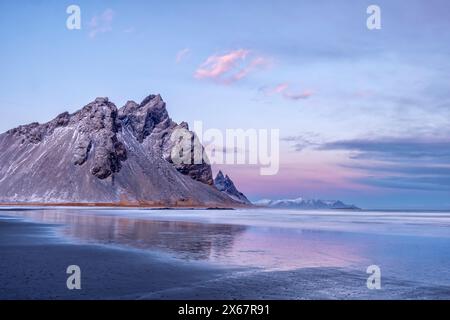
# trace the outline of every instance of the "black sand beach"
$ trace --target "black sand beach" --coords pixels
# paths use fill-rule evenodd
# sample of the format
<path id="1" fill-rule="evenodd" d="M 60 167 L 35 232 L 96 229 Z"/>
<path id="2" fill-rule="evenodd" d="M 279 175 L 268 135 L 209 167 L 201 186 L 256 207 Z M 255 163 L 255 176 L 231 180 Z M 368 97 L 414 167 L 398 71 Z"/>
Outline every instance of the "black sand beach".
<path id="1" fill-rule="evenodd" d="M 197 282 L 205 281 L 224 273 L 219 270 L 162 260 L 152 255 L 94 245 L 81 245 L 60 243 L 54 239 L 47 237 L 50 226 L 12 220 L 0 220 L 0 254 L 2 258 L 0 262 L 0 299 L 111 299 L 126 298 L 130 295 L 135 298 L 141 295 L 171 288 L 190 286 Z M 66 286 L 67 275 L 66 268 L 74 264 L 79 265 L 82 273 L 82 290 L 68 290 Z"/>
<path id="2" fill-rule="evenodd" d="M 404 298 L 437 299 L 450 297 L 450 287 L 418 287 L 390 279 L 383 279 L 383 290 L 373 291 L 366 288 L 366 277 L 365 270 L 350 270 L 343 268 L 305 268 L 287 271 L 267 271 L 250 268 L 225 268 L 198 262 L 165 257 L 150 251 L 109 246 L 72 243 L 56 237 L 52 230 L 59 226 L 29 222 L 16 218 L 0 216 L 0 299 L 186 299 L 190 300 L 194 299 L 400 299 Z M 66 267 L 74 264 L 79 265 L 81 269 L 81 290 L 68 290 L 66 286 Z"/>

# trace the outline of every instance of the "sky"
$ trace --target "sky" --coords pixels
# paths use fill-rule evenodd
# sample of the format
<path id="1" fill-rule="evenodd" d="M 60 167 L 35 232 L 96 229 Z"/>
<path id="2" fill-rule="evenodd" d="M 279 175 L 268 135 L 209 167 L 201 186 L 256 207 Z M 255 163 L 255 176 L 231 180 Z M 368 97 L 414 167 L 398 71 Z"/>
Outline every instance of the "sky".
<path id="1" fill-rule="evenodd" d="M 258 168 L 250 165 L 214 165 L 214 173 L 221 168 L 250 199 L 308 198 L 337 199 L 365 208 L 450 209 L 450 4 L 446 0 L 372 1 L 359 0 L 339 1 L 198 0 L 142 1 L 132 0 L 90 1 L 8 1 L 0 0 L 0 111 L 0 132 L 34 121 L 46 122 L 65 110 L 74 112 L 99 96 L 108 96 L 119 108 L 129 100 L 140 101 L 149 94 L 160 93 L 174 122 L 203 121 L 204 128 L 231 129 L 280 129 L 280 169 L 277 175 L 261 176 Z M 73 4 L 81 8 L 81 30 L 70 30 L 66 28 L 67 7 Z M 367 6 L 377 4 L 381 10 L 381 29 L 369 30 L 366 25 Z"/>

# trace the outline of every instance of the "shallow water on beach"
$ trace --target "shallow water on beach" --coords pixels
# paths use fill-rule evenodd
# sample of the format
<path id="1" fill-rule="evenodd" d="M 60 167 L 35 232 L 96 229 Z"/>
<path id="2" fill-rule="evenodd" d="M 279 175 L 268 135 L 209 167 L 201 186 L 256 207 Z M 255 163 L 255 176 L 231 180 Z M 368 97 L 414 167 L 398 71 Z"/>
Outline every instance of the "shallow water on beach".
<path id="1" fill-rule="evenodd" d="M 201 261 L 224 266 L 258 268 L 269 271 L 291 270 L 313 267 L 333 267 L 364 270 L 370 265 L 379 265 L 384 276 L 427 285 L 450 285 L 450 213 L 440 212 L 317 211 L 258 209 L 234 210 L 154 210 L 132 209 L 42 208 L 15 209 L 1 208 L 0 215 L 20 217 L 30 221 L 61 225 L 56 229 L 58 236 L 76 242 L 118 246 L 168 254 L 179 259 Z"/>

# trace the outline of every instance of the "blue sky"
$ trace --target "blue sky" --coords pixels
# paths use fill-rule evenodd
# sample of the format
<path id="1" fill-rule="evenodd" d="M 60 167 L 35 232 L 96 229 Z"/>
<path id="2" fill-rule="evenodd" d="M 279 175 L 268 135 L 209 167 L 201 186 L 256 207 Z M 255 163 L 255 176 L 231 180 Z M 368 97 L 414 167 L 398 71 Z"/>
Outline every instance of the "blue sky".
<path id="1" fill-rule="evenodd" d="M 264 1 L 202 0 L 180 1 L 91 1 L 0 1 L 1 76 L 0 81 L 0 131 L 34 121 L 44 122 L 67 110 L 73 112 L 99 96 L 107 96 L 120 107 L 128 100 L 140 101 L 149 93 L 160 93 L 167 103 L 170 115 L 177 122 L 202 120 L 206 128 L 279 128 L 282 140 L 280 173 L 275 176 L 264 177 L 254 168 L 243 166 L 222 167 L 251 199 L 301 196 L 339 199 L 369 208 L 450 208 L 450 93 L 450 20 L 448 16 L 450 5 L 447 1 Z M 381 8 L 382 30 L 369 31 L 366 26 L 366 7 L 375 3 Z M 66 27 L 66 9 L 71 3 L 81 7 L 82 29 L 69 31 Z"/>

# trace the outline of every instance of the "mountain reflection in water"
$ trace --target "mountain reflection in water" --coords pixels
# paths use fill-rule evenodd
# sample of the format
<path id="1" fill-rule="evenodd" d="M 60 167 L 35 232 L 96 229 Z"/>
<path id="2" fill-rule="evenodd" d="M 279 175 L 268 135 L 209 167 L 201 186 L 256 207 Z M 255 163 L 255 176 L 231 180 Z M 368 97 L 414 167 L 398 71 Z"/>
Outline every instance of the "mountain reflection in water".
<path id="1" fill-rule="evenodd" d="M 196 221 L 165 220 L 160 216 L 155 219 L 144 216 L 140 217 L 128 215 L 126 210 L 117 210 L 113 212 L 108 210 L 62 209 L 13 210 L 7 214 L 25 217 L 38 222 L 62 225 L 60 230 L 66 238 L 87 243 L 122 246 L 165 253 L 186 260 L 199 260 L 226 265 L 263 268 L 267 270 L 287 270 L 305 267 L 347 267 L 361 261 L 358 247 L 351 242 L 341 240 L 333 235 L 319 231 L 289 228 L 267 227 L 220 223 L 207 223 Z M 204 211 L 205 216 L 211 212 Z"/>
<path id="2" fill-rule="evenodd" d="M 210 259 L 223 254 L 232 247 L 234 238 L 248 227 L 237 225 L 215 224 L 203 224 L 191 222 L 175 221 L 157 221 L 116 216 L 91 214 L 87 213 L 79 214 L 70 210 L 37 210 L 35 211 L 25 211 L 23 215 L 45 223 L 58 224 L 63 225 L 63 233 L 67 236 L 84 241 L 103 244 L 115 244 L 129 246 L 141 249 L 159 249 L 176 254 L 179 258 L 198 260 Z"/>

